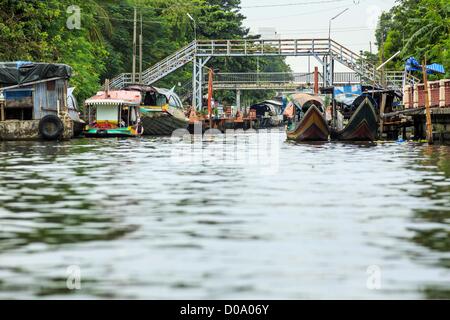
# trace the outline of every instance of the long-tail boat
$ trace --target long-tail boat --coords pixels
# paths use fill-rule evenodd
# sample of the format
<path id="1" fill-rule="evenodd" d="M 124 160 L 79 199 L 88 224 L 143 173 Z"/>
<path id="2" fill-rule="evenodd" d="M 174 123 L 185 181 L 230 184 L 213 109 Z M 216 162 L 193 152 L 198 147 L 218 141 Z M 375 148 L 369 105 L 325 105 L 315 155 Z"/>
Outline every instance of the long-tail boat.
<path id="1" fill-rule="evenodd" d="M 137 91 L 126 91 L 122 90 L 116 91 L 107 91 L 99 91 L 96 95 L 85 101 L 85 110 L 87 113 L 86 118 L 88 124 L 84 132 L 84 136 L 97 138 L 110 137 L 134 137 L 142 135 L 143 131 L 140 118 L 140 112 L 139 108 L 141 100 L 141 94 Z"/>
<path id="2" fill-rule="evenodd" d="M 337 131 L 332 132 L 332 139 L 343 141 L 375 141 L 377 137 L 378 131 L 378 125 L 377 116 L 375 111 L 374 104 L 367 95 L 353 114 L 345 128 L 343 130 Z"/>
<path id="3" fill-rule="evenodd" d="M 170 136 L 176 129 L 187 129 L 189 125 L 189 121 L 184 112 L 181 100 L 172 88 L 171 90 L 149 86 L 137 85 L 126 87 L 125 90 L 140 91 L 142 95 L 141 105 L 140 108 L 142 124 L 144 129 L 144 135 L 159 136 Z"/>
<path id="4" fill-rule="evenodd" d="M 289 140 L 294 140 L 299 142 L 306 141 L 328 141 L 330 132 L 324 112 L 323 103 L 321 98 L 307 94 L 299 94 L 291 96 L 292 101 L 288 107 L 289 108 L 285 114 L 289 117 L 290 112 L 289 109 L 291 109 L 293 116 L 290 121 L 291 123 L 287 130 L 287 136 Z M 299 122 L 295 121 L 299 118 Z M 301 113 L 298 116 L 297 113 Z"/>

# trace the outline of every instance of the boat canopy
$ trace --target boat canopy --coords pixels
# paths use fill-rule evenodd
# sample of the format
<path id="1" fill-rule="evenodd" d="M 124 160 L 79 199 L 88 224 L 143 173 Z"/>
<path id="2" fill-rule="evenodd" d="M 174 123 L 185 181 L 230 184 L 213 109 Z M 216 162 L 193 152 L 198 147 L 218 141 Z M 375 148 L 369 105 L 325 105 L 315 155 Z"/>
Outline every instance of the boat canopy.
<path id="1" fill-rule="evenodd" d="M 277 115 L 277 112 L 274 106 L 274 105 L 269 104 L 264 102 L 265 103 L 256 104 L 250 107 L 250 110 L 255 110 L 257 116 L 265 116 L 266 114 L 266 112 L 269 116 L 273 116 Z"/>
<path id="2" fill-rule="evenodd" d="M 10 86 L 21 85 L 29 83 L 48 79 L 59 78 L 69 79 L 72 74 L 72 69 L 70 66 L 63 64 L 37 63 L 18 61 L 19 62 L 0 62 L 0 84 Z"/>
<path id="3" fill-rule="evenodd" d="M 302 108 L 309 102 L 315 102 L 314 104 L 319 106 L 323 106 L 324 104 L 323 99 L 318 96 L 316 96 L 304 93 L 297 93 L 299 94 L 294 94 L 290 96 L 290 100 L 300 108 Z"/>
<path id="4" fill-rule="evenodd" d="M 283 113 L 284 116 L 291 118 L 294 116 L 294 105 L 297 110 L 302 110 L 300 111 L 306 112 L 308 108 L 312 105 L 318 107 L 321 112 L 324 112 L 324 101 L 318 96 L 313 95 L 305 93 L 297 93 L 289 96 L 289 102 Z"/>
<path id="5" fill-rule="evenodd" d="M 275 106 L 280 107 L 284 104 L 283 103 L 282 101 L 272 100 L 265 100 L 264 103 L 270 104 Z"/>
<path id="6" fill-rule="evenodd" d="M 141 102 L 141 93 L 138 91 L 133 91 L 120 90 L 116 91 L 108 91 L 110 92 L 102 91 L 99 92 L 94 96 L 85 101 L 85 105 L 128 105 L 139 106 Z"/>
<path id="7" fill-rule="evenodd" d="M 169 89 L 155 87 L 151 86 L 141 85 L 132 85 L 125 88 L 124 90 L 138 91 L 142 93 L 143 97 L 142 104 L 146 106 L 162 106 L 166 104 L 172 107 L 181 109 L 183 108 L 183 104 L 181 100 L 178 95 L 174 92 L 175 88 Z"/>

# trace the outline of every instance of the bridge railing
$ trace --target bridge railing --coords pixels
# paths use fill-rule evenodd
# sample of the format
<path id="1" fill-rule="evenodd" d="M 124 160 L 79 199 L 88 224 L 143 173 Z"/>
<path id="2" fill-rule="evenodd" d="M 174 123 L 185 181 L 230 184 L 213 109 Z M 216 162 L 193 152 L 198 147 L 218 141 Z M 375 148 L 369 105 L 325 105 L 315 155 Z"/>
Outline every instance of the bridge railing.
<path id="1" fill-rule="evenodd" d="M 214 84 L 246 84 L 271 83 L 276 84 L 285 83 L 306 84 L 314 82 L 314 73 L 217 73 L 214 77 Z M 361 78 L 357 73 L 351 72 L 338 72 L 334 74 L 334 82 L 337 84 L 344 84 L 348 83 L 353 84 L 361 82 Z M 322 73 L 319 73 L 319 83 L 323 84 L 323 77 Z M 209 81 L 205 76 L 205 82 Z"/>
<path id="2" fill-rule="evenodd" d="M 285 39 L 273 40 L 251 39 L 244 39 L 242 40 L 199 40 L 197 43 L 197 55 L 200 56 L 261 56 L 273 55 L 280 56 L 296 56 L 307 55 L 312 53 L 321 54 L 327 54 L 329 51 L 329 39 Z"/>

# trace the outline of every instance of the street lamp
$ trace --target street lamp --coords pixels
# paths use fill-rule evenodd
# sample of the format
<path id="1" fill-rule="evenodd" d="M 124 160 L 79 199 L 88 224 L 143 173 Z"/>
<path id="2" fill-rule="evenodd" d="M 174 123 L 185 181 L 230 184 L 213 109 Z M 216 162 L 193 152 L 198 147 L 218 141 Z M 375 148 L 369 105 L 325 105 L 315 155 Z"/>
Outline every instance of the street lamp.
<path id="1" fill-rule="evenodd" d="M 197 38 L 197 28 L 195 19 L 188 13 L 187 12 L 187 17 L 188 15 L 189 19 L 193 21 L 194 27 L 194 39 L 196 42 Z"/>
<path id="2" fill-rule="evenodd" d="M 348 8 L 347 8 L 329 20 L 329 41 L 331 41 L 331 22 L 347 11 L 350 9 Z"/>

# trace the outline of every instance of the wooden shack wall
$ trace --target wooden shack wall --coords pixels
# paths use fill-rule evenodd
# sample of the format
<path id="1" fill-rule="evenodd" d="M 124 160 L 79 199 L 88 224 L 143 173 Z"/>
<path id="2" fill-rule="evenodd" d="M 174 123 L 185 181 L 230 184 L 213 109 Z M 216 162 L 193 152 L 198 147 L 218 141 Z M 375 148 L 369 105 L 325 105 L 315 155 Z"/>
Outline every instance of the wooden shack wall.
<path id="1" fill-rule="evenodd" d="M 59 106 L 61 111 L 65 111 L 67 102 L 65 101 L 67 94 L 65 91 L 67 87 L 66 80 L 62 79 L 58 80 L 49 82 L 41 83 L 34 85 L 34 119 L 40 119 L 47 115 L 52 114 L 56 115 L 58 110 L 58 100 L 59 102 Z"/>

